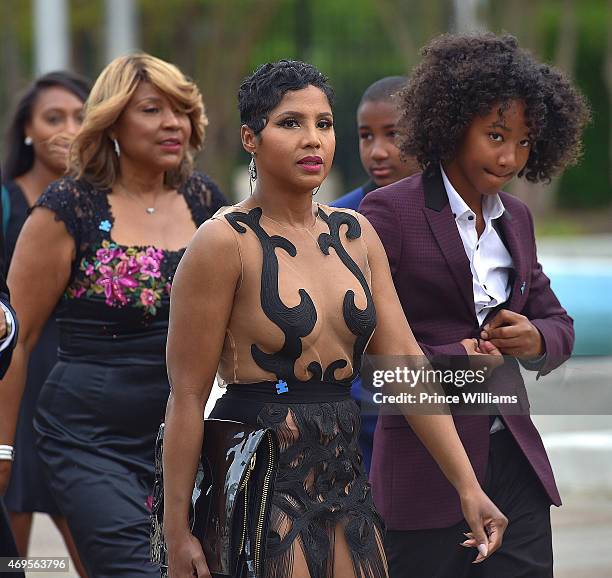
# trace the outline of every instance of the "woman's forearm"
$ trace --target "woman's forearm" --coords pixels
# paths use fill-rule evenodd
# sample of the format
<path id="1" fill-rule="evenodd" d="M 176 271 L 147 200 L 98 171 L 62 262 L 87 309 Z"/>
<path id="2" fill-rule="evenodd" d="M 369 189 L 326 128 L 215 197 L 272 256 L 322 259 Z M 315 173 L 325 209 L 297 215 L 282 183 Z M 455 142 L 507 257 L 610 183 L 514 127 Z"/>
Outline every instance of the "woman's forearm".
<path id="1" fill-rule="evenodd" d="M 4 377 L 0 382 L 0 444 L 9 445 L 13 445 L 18 417 L 20 404 L 25 385 L 27 373 L 27 365 L 29 357 L 29 350 L 22 341 L 18 341 L 13 352 L 12 360 L 7 372 Z"/>
<path id="2" fill-rule="evenodd" d="M 416 434 L 435 460 L 449 481 L 457 491 L 459 495 L 464 495 L 480 487 L 471 463 L 456 430 L 452 415 L 405 415 L 406 419 Z"/>
<path id="3" fill-rule="evenodd" d="M 0 382 L 0 445 L 13 446 L 21 399 L 23 394 L 27 372 L 27 364 L 29 356 L 29 352 L 22 342 L 18 342 L 14 350 L 10 366 L 4 377 Z M 4 495 L 9 484 L 12 462 L 0 460 L 0 496 Z"/>
<path id="4" fill-rule="evenodd" d="M 164 439 L 163 463 L 164 473 L 164 533 L 168 543 L 179 540 L 190 531 L 188 522 L 189 508 L 198 463 L 201 451 L 203 435 L 203 406 L 199 396 L 182 394 L 178 397 L 171 393 L 167 406 Z"/>

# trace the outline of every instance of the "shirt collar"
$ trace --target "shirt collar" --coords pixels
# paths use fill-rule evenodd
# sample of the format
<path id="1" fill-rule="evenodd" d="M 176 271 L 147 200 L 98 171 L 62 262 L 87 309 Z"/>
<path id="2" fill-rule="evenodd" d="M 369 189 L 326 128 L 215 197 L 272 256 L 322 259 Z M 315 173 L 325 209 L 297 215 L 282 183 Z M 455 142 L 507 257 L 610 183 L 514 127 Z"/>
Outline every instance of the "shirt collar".
<path id="1" fill-rule="evenodd" d="M 444 185 L 446 190 L 452 212 L 456 220 L 465 215 L 475 215 L 453 186 L 440 163 L 440 168 Z M 490 220 L 499 218 L 504 213 L 505 208 L 499 194 L 485 195 L 483 201 L 483 217 L 487 223 Z"/>
<path id="2" fill-rule="evenodd" d="M 505 207 L 498 193 L 491 195 L 486 195 L 483 200 L 483 212 L 486 220 L 491 220 L 496 219 L 502 216 L 505 211 Z"/>
<path id="3" fill-rule="evenodd" d="M 368 181 L 362 185 L 362 189 L 364 196 L 373 191 L 379 188 L 373 180 Z"/>

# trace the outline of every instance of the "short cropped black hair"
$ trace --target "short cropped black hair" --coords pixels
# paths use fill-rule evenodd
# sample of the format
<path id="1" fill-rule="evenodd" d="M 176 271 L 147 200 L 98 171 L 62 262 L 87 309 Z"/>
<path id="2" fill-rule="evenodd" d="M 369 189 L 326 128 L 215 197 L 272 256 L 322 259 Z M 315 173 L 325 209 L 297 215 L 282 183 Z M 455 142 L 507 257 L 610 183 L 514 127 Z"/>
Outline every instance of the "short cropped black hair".
<path id="1" fill-rule="evenodd" d="M 4 166 L 4 177 L 7 182 L 27 172 L 32 168 L 34 161 L 33 147 L 24 144 L 26 124 L 30 121 L 35 102 L 41 92 L 49 88 L 56 87 L 63 88 L 74 95 L 84 103 L 87 99 L 91 86 L 89 80 L 84 77 L 69 71 L 54 71 L 39 77 L 31 83 L 19 98 L 7 131 L 6 142 L 7 157 Z"/>
<path id="2" fill-rule="evenodd" d="M 476 115 L 486 115 L 499 103 L 503 111 L 513 99 L 523 101 L 532 145 L 526 166 L 519 175 L 531 182 L 548 181 L 555 174 L 578 161 L 581 153 L 581 137 L 583 128 L 590 121 L 590 110 L 585 98 L 560 71 L 538 61 L 530 54 L 519 47 L 516 38 L 510 35 L 498 36 L 492 33 L 462 35 L 443 34 L 430 41 L 422 51 L 423 59 L 416 67 L 406 88 L 401 92 L 399 104 L 402 110 L 400 125 L 400 150 L 405 155 L 414 155 L 424 169 L 452 159 L 456 152 L 464 132 Z"/>
<path id="3" fill-rule="evenodd" d="M 259 134 L 267 124 L 269 114 L 281 101 L 286 92 L 301 90 L 311 85 L 320 89 L 326 96 L 332 107 L 335 94 L 326 77 L 317 68 L 310 64 L 295 60 L 281 60 L 277 62 L 264 64 L 258 67 L 255 72 L 244 80 L 238 92 L 238 107 L 240 112 L 241 122 L 253 130 L 255 134 Z"/>
<path id="4" fill-rule="evenodd" d="M 373 83 L 364 91 L 359 104 L 359 109 L 365 102 L 392 102 L 398 94 L 406 85 L 408 78 L 404 76 L 389 76 L 378 80 Z"/>

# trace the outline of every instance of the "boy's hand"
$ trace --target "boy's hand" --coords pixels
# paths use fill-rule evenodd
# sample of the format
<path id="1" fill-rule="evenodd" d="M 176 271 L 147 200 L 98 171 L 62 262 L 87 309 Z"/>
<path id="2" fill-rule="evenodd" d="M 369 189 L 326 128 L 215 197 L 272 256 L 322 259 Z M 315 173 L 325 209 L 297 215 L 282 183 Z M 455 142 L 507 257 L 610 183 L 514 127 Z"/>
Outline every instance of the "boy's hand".
<path id="1" fill-rule="evenodd" d="M 475 338 L 465 338 L 460 343 L 465 349 L 468 356 L 470 356 L 470 368 L 473 370 L 485 370 L 488 377 L 496 368 L 504 363 L 503 355 L 496 346 L 490 342 L 486 341 L 480 341 Z"/>
<path id="2" fill-rule="evenodd" d="M 523 315 L 503 309 L 488 323 L 484 327 L 480 337 L 496 346 L 502 354 L 529 359 L 537 358 L 545 352 L 544 342 L 538 329 Z"/>

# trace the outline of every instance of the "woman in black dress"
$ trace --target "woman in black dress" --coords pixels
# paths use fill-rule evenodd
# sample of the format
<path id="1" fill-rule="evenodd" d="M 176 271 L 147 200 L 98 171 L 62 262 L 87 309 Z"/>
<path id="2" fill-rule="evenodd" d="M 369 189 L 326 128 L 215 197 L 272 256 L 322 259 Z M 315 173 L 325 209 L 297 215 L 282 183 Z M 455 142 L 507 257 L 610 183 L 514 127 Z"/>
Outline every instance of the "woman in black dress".
<path id="1" fill-rule="evenodd" d="M 81 125 L 84 105 L 91 86 L 86 79 L 69 72 L 59 71 L 49 73 L 36 79 L 20 98 L 9 126 L 6 145 L 7 154 L 3 169 L 4 183 L 2 193 L 3 217 L 2 223 L 5 242 L 5 264 L 7 271 L 20 232 L 28 212 L 51 182 L 58 179 L 65 174 L 68 158 L 68 147 Z M 34 410 L 42 385 L 57 360 L 57 327 L 54 319 L 49 319 L 42 331 L 41 336 L 30 357 L 27 382 L 21 405 L 15 443 L 18 450 L 15 455 L 10 482 L 4 499 L 9 513 L 20 556 L 27 556 L 33 513 L 40 512 L 49 514 L 62 535 L 79 574 L 85 575 L 65 520 L 61 514 L 42 475 L 41 465 L 35 446 L 35 433 L 33 427 Z"/>
<path id="2" fill-rule="evenodd" d="M 210 417 L 241 421 L 274 429 L 280 442 L 279 468 L 272 500 L 266 556 L 259 560 L 256 548 L 253 565 L 270 578 L 385 578 L 388 572 L 382 543 L 383 525 L 374 508 L 358 445 L 360 411 L 350 397 L 350 384 L 359 373 L 362 353 L 424 357 L 410 330 L 394 288 L 385 251 L 371 224 L 355 211 L 335 209 L 313 202 L 313 195 L 331 168 L 335 147 L 330 88 L 324 76 L 312 66 L 298 61 L 282 61 L 262 66 L 241 85 L 239 96 L 243 148 L 252 155 L 252 174 L 257 175 L 254 193 L 240 204 L 222 209 L 201 227 L 190 244 L 178 270 L 173 291 L 168 342 L 168 371 L 172 389 L 168 404 L 164 442 L 164 529 L 168 548 L 169 570 L 171 578 L 211 577 L 200 543 L 190 534 L 187 519 L 199 454 L 206 428 L 201 417 L 216 372 L 227 385 L 227 391 L 217 402 Z M 450 415 L 416 416 L 406 417 L 454 485 L 469 489 L 470 500 L 464 504 L 464 514 L 481 545 L 490 540 L 490 553 L 498 547 L 507 521 L 480 487 Z"/>
<path id="3" fill-rule="evenodd" d="M 41 390 L 35 420 L 39 451 L 52 492 L 70 527 L 89 578 L 159 576 L 159 569 L 149 562 L 148 518 L 153 481 L 154 443 L 169 391 L 165 365 L 165 351 L 170 291 L 175 270 L 193 233 L 226 201 L 209 178 L 193 170 L 193 154 L 202 147 L 206 122 L 200 92 L 176 67 L 146 54 L 119 57 L 108 65 L 97 80 L 86 105 L 83 123 L 71 149 L 69 169 L 71 175 L 52 184 L 37 202 L 20 235 L 9 274 L 9 286 L 16 296 L 14 304 L 21 320 L 21 333 L 11 368 L 0 388 L 0 443 L 10 445 L 29 352 L 58 300 L 59 359 Z"/>

